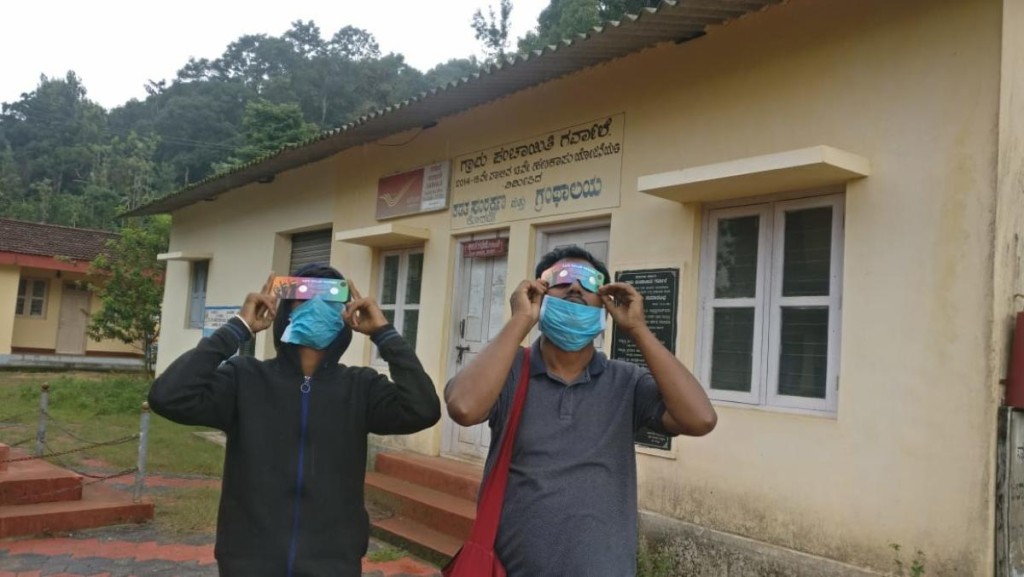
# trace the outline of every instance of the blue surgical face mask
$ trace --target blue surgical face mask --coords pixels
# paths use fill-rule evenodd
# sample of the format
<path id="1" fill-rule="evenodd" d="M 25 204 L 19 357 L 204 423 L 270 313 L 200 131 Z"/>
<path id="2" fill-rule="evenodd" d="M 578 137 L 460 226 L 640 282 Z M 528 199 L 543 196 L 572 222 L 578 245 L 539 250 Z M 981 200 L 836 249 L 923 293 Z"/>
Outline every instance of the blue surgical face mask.
<path id="1" fill-rule="evenodd" d="M 287 343 L 304 346 L 319 350 L 324 350 L 331 344 L 345 326 L 341 316 L 344 304 L 339 302 L 328 302 L 318 296 L 307 301 L 293 310 L 290 316 L 290 321 L 282 334 L 281 341 Z"/>
<path id="2" fill-rule="evenodd" d="M 606 320 L 604 308 L 575 303 L 558 298 L 545 295 L 543 299 L 540 314 L 539 324 L 542 334 L 560 349 L 573 352 L 583 349 L 605 330 Z"/>

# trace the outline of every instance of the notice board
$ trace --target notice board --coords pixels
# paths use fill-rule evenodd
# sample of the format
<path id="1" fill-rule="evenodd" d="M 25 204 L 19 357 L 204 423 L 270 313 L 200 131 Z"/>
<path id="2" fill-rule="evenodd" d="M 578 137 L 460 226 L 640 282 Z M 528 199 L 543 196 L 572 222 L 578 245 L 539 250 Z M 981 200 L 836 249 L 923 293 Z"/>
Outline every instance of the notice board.
<path id="1" fill-rule="evenodd" d="M 679 268 L 661 268 L 617 271 L 615 275 L 616 282 L 628 282 L 643 296 L 645 316 L 648 327 L 663 345 L 674 354 L 677 332 L 677 309 L 679 285 Z M 611 358 L 630 362 L 646 367 L 643 356 L 631 338 L 614 326 L 611 350 Z M 635 441 L 638 445 L 665 450 L 671 450 L 671 438 L 645 428 L 637 432 Z"/>

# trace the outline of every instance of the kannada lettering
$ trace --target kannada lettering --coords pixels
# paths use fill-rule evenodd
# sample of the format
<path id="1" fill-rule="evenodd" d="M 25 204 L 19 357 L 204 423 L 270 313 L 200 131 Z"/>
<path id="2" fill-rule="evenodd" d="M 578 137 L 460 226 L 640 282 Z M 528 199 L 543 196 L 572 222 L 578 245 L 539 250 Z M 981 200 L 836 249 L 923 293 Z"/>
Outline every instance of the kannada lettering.
<path id="1" fill-rule="evenodd" d="M 590 127 L 574 131 L 568 130 L 561 136 L 560 145 L 565 146 L 574 145 L 581 142 L 607 137 L 611 131 L 612 118 L 608 118 L 603 124 L 594 124 Z"/>
<path id="2" fill-rule="evenodd" d="M 557 208 L 560 204 L 574 200 L 599 196 L 603 187 L 602 179 L 596 176 L 589 179 L 568 184 L 561 184 L 551 187 L 536 189 L 535 212 L 543 212 L 545 205 L 553 205 Z"/>
<path id="3" fill-rule="evenodd" d="M 454 160 L 453 197 L 451 212 L 454 228 L 504 222 L 533 215 L 572 212 L 617 206 L 619 198 L 623 128 L 623 114 L 617 114 L 593 122 L 564 129 L 466 155 Z"/>
<path id="4" fill-rule="evenodd" d="M 466 218 L 470 225 L 479 224 L 485 224 L 494 222 L 497 214 L 508 206 L 506 195 L 498 195 L 490 197 L 452 204 L 452 216 L 458 218 Z"/>

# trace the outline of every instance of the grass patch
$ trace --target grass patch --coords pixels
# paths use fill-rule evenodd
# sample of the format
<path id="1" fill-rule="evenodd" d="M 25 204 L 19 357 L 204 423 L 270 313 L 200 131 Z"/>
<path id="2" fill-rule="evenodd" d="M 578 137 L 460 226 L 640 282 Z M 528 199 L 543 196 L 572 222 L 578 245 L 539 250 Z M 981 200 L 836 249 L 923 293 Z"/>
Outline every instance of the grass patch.
<path id="1" fill-rule="evenodd" d="M 104 442 L 139 433 L 141 404 L 145 399 L 151 381 L 138 375 L 109 373 L 96 374 L 80 373 L 69 374 L 0 372 L 0 419 L 13 415 L 17 416 L 0 424 L 0 441 L 9 444 L 26 439 L 33 439 L 21 446 L 32 450 L 39 416 L 40 384 L 49 382 L 49 412 L 55 421 L 47 426 L 47 446 L 54 451 L 72 450 L 88 443 L 70 436 L 68 432 L 88 441 Z M 178 425 L 154 414 L 150 422 L 147 470 L 153 472 L 221 476 L 224 448 L 194 436 L 193 432 L 208 429 Z M 138 441 L 134 440 L 122 444 L 92 448 L 62 457 L 60 461 L 70 466 L 79 465 L 86 459 L 100 459 L 119 469 L 133 468 L 137 463 Z"/>
<path id="2" fill-rule="evenodd" d="M 366 557 L 371 562 L 379 563 L 395 561 L 407 556 L 408 554 L 401 549 L 393 547 L 387 546 L 368 553 Z"/>
<path id="3" fill-rule="evenodd" d="M 177 534 L 211 533 L 215 532 L 220 490 L 215 488 L 192 488 L 175 490 L 159 497 L 156 502 L 155 523 L 164 530 Z"/>
<path id="4" fill-rule="evenodd" d="M 675 561 L 664 543 L 658 543 L 649 539 L 644 535 L 640 535 L 637 554 L 637 577 L 671 577 L 675 574 Z"/>

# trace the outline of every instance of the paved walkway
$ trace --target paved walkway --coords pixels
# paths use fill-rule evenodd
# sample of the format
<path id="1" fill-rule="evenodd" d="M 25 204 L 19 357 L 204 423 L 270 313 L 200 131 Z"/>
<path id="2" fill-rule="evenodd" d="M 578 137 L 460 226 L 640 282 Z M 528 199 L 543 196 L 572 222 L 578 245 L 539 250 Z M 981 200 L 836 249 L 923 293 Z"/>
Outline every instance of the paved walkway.
<path id="1" fill-rule="evenodd" d="M 0 540 L 0 577 L 217 577 L 218 573 L 213 555 L 213 535 L 206 534 L 174 536 L 163 533 L 155 524 L 143 524 L 87 530 L 61 536 Z M 372 562 L 363 558 L 363 577 L 440 577 L 437 567 L 407 555 L 394 561 Z M 147 480 L 147 492 L 155 494 L 173 487 L 219 486 L 218 480 L 186 477 L 150 476 Z M 371 553 L 386 545 L 371 539 L 370 548 Z M 124 484 L 113 487 L 130 490 L 132 486 Z"/>

